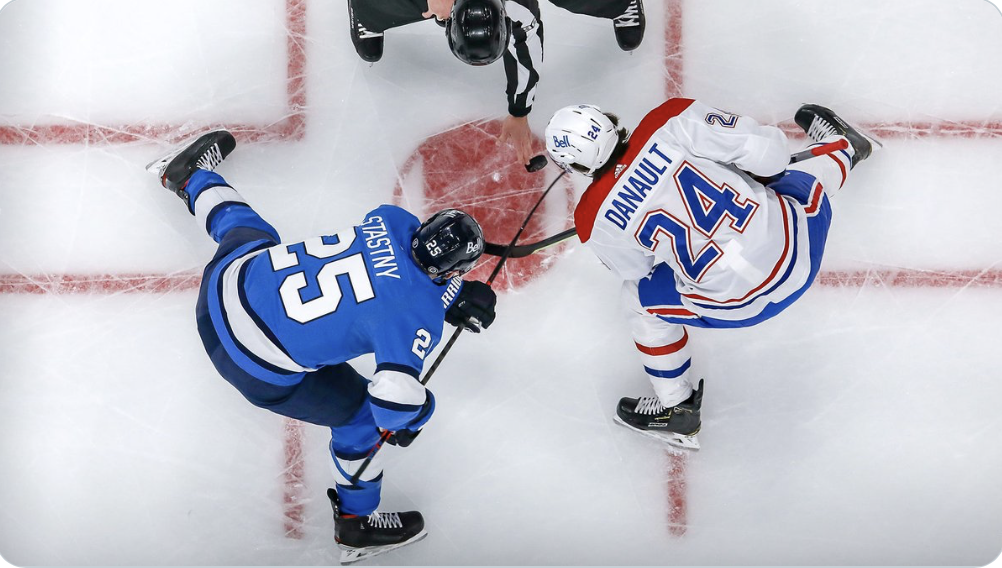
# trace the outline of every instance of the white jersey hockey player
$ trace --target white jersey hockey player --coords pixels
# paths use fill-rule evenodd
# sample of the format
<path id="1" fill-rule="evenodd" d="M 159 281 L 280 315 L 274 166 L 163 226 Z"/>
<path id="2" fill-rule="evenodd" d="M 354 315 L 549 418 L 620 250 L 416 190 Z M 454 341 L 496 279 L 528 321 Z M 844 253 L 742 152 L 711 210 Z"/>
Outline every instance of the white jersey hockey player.
<path id="1" fill-rule="evenodd" d="M 575 209 L 575 222 L 579 238 L 624 281 L 622 290 L 634 340 L 656 396 L 621 399 L 616 421 L 640 432 L 685 447 L 697 448 L 703 380 L 694 386 L 686 327 L 730 328 L 752 326 L 781 312 L 808 289 L 818 272 L 831 219 L 828 197 L 843 186 L 851 169 L 871 153 L 873 142 L 826 108 L 811 104 L 801 107 L 794 118 L 817 146 L 841 141 L 844 149 L 791 165 L 787 138 L 780 129 L 688 99 L 671 99 L 646 115 L 631 135 L 619 127 L 617 118 L 591 105 L 570 106 L 555 112 L 544 133 L 550 158 L 565 168 L 594 178 Z"/>

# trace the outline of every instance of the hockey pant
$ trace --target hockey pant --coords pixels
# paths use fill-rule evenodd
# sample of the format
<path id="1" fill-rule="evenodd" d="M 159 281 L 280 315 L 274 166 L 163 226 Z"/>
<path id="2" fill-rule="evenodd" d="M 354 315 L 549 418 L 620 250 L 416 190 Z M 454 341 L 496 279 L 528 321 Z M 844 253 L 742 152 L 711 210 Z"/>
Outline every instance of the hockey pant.
<path id="1" fill-rule="evenodd" d="M 828 195 L 838 191 L 844 183 L 849 172 L 850 150 L 799 162 L 789 167 L 787 171 L 767 186 L 781 196 L 782 206 L 794 208 L 794 233 L 806 229 L 808 237 L 794 239 L 794 257 L 784 276 L 771 287 L 735 306 L 707 306 L 684 301 L 676 287 L 676 275 L 668 264 L 659 264 L 644 280 L 623 282 L 622 299 L 629 320 L 632 334 L 644 368 L 661 403 L 668 407 L 684 401 L 691 395 L 695 381 L 691 376 L 691 357 L 686 326 L 702 328 L 738 328 L 752 326 L 777 315 L 802 295 L 814 281 L 821 263 L 832 215 Z M 806 281 L 798 287 L 782 286 L 797 263 L 808 263 L 809 269 Z"/>
<path id="2" fill-rule="evenodd" d="M 280 240 L 274 228 L 266 222 L 218 174 L 199 170 L 191 177 L 186 188 L 197 220 L 219 244 L 216 254 L 204 270 L 196 307 L 197 326 L 205 349 L 218 372 L 252 404 L 290 418 L 331 428 L 332 436 L 330 446 L 342 509 L 345 513 L 367 515 L 378 507 L 382 477 L 382 464 L 377 455 L 356 484 L 351 484 L 350 479 L 365 456 L 378 440 L 380 435 L 370 408 L 367 381 L 347 363 L 323 367 L 313 372 L 300 373 L 300 381 L 290 385 L 276 385 L 255 377 L 236 363 L 224 348 L 210 312 L 214 288 L 219 285 L 219 276 L 229 264 L 247 254 L 277 244 Z"/>

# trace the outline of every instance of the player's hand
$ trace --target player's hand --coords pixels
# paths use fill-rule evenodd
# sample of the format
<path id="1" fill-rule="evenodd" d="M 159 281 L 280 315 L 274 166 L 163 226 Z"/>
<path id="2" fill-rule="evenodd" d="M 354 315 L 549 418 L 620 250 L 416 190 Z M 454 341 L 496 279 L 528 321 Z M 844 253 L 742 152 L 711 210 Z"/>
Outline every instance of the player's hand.
<path id="1" fill-rule="evenodd" d="M 454 0 L 428 0 L 428 10 L 422 14 L 424 18 L 429 18 L 434 15 L 440 21 L 445 20 L 450 18 L 454 2 Z"/>
<path id="2" fill-rule="evenodd" d="M 445 314 L 445 321 L 457 327 L 462 324 L 472 332 L 479 333 L 482 327 L 486 330 L 495 320 L 496 293 L 486 284 L 478 281 L 464 281 L 464 284 L 458 296 Z"/>
<path id="3" fill-rule="evenodd" d="M 527 165 L 532 157 L 531 143 L 532 137 L 527 116 L 521 117 L 517 117 L 509 115 L 503 120 L 501 132 L 498 138 L 498 144 L 510 143 L 513 145 L 518 159 L 522 165 Z"/>

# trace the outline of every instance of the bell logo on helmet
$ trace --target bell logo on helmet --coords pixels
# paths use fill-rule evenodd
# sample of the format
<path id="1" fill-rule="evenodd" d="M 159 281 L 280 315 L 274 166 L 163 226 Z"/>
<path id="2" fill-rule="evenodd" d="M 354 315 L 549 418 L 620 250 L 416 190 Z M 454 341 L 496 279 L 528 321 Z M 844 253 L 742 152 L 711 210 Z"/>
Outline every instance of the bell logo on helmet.
<path id="1" fill-rule="evenodd" d="M 566 170 L 569 168 L 590 177 L 607 163 L 619 142 L 620 134 L 614 121 L 597 107 L 590 105 L 577 105 L 560 109 L 553 115 L 545 129 L 547 148 L 555 162 Z"/>
<path id="2" fill-rule="evenodd" d="M 561 138 L 556 137 L 558 136 L 553 136 L 553 146 L 556 148 L 569 148 L 571 145 L 567 135 L 565 135 Z"/>

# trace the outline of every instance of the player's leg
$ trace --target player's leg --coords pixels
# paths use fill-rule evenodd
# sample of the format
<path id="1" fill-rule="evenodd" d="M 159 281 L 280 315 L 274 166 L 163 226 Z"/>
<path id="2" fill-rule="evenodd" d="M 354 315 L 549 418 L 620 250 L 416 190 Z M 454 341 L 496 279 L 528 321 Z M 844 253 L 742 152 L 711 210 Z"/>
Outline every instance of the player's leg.
<path id="1" fill-rule="evenodd" d="M 280 238 L 276 230 L 255 212 L 239 193 L 234 189 L 217 173 L 199 169 L 191 177 L 186 188 L 190 198 L 190 209 L 194 214 L 199 225 L 204 228 L 215 241 L 221 243 L 230 231 L 237 229 L 250 229 L 267 235 L 276 243 L 280 242 Z"/>
<path id="2" fill-rule="evenodd" d="M 349 15 L 350 36 L 359 57 L 368 62 L 375 62 L 381 59 L 383 52 L 384 32 L 389 29 L 424 20 L 423 11 L 413 1 L 405 0 L 347 0 Z"/>
<path id="3" fill-rule="evenodd" d="M 235 140 L 229 132 L 221 130 L 207 133 L 187 142 L 161 158 L 150 163 L 146 169 L 156 175 L 161 184 L 184 201 L 188 209 L 216 242 L 221 243 L 229 232 L 238 227 L 262 232 L 277 243 L 280 239 L 276 230 L 253 211 L 240 194 L 226 183 L 224 179 L 213 171 L 235 148 Z"/>
<path id="4" fill-rule="evenodd" d="M 639 47 L 643 40 L 646 24 L 643 0 L 550 0 L 551 3 L 573 13 L 613 20 L 614 30 L 618 45 L 625 51 L 631 51 Z"/>
<path id="5" fill-rule="evenodd" d="M 637 348 L 645 372 L 651 383 L 655 396 L 621 399 L 617 407 L 617 422 L 645 434 L 662 438 L 667 442 L 690 447 L 698 447 L 698 443 L 692 437 L 699 431 L 702 388 L 695 390 L 693 386 L 688 332 L 683 325 L 667 322 L 650 313 L 641 303 L 636 282 L 625 282 L 622 291 L 622 299 L 631 327 L 632 337 Z"/>
<path id="6" fill-rule="evenodd" d="M 803 105 L 795 115 L 795 120 L 813 142 L 808 148 L 845 139 L 849 144 L 848 148 L 791 165 L 783 179 L 768 185 L 781 194 L 793 197 L 806 206 L 809 215 L 813 215 L 820 204 L 821 190 L 831 197 L 844 185 L 852 169 L 870 156 L 877 142 L 850 125 L 828 108 L 817 105 Z"/>
<path id="7" fill-rule="evenodd" d="M 811 104 L 801 106 L 795 114 L 794 120 L 814 141 L 819 142 L 836 137 L 846 137 L 852 149 L 851 167 L 868 158 L 873 150 L 881 146 L 877 140 L 849 124 L 830 109 L 819 105 Z"/>
<path id="8" fill-rule="evenodd" d="M 353 479 L 380 436 L 366 395 L 347 421 L 332 428 L 331 450 L 336 487 L 327 491 L 334 513 L 335 539 L 342 551 L 342 562 L 353 562 L 415 542 L 426 536 L 423 517 L 418 511 L 396 512 L 380 512 L 375 510 L 379 504 L 383 469 L 382 460 L 384 452 L 378 452 L 357 480 Z"/>
<path id="9" fill-rule="evenodd" d="M 691 352 L 688 344 L 689 334 L 684 326 L 666 322 L 648 312 L 640 303 L 637 282 L 624 282 L 622 290 L 622 301 L 631 329 L 632 336 L 645 372 L 650 380 L 654 390 L 664 407 L 669 407 L 686 400 L 692 394 L 693 384 L 691 377 Z"/>

